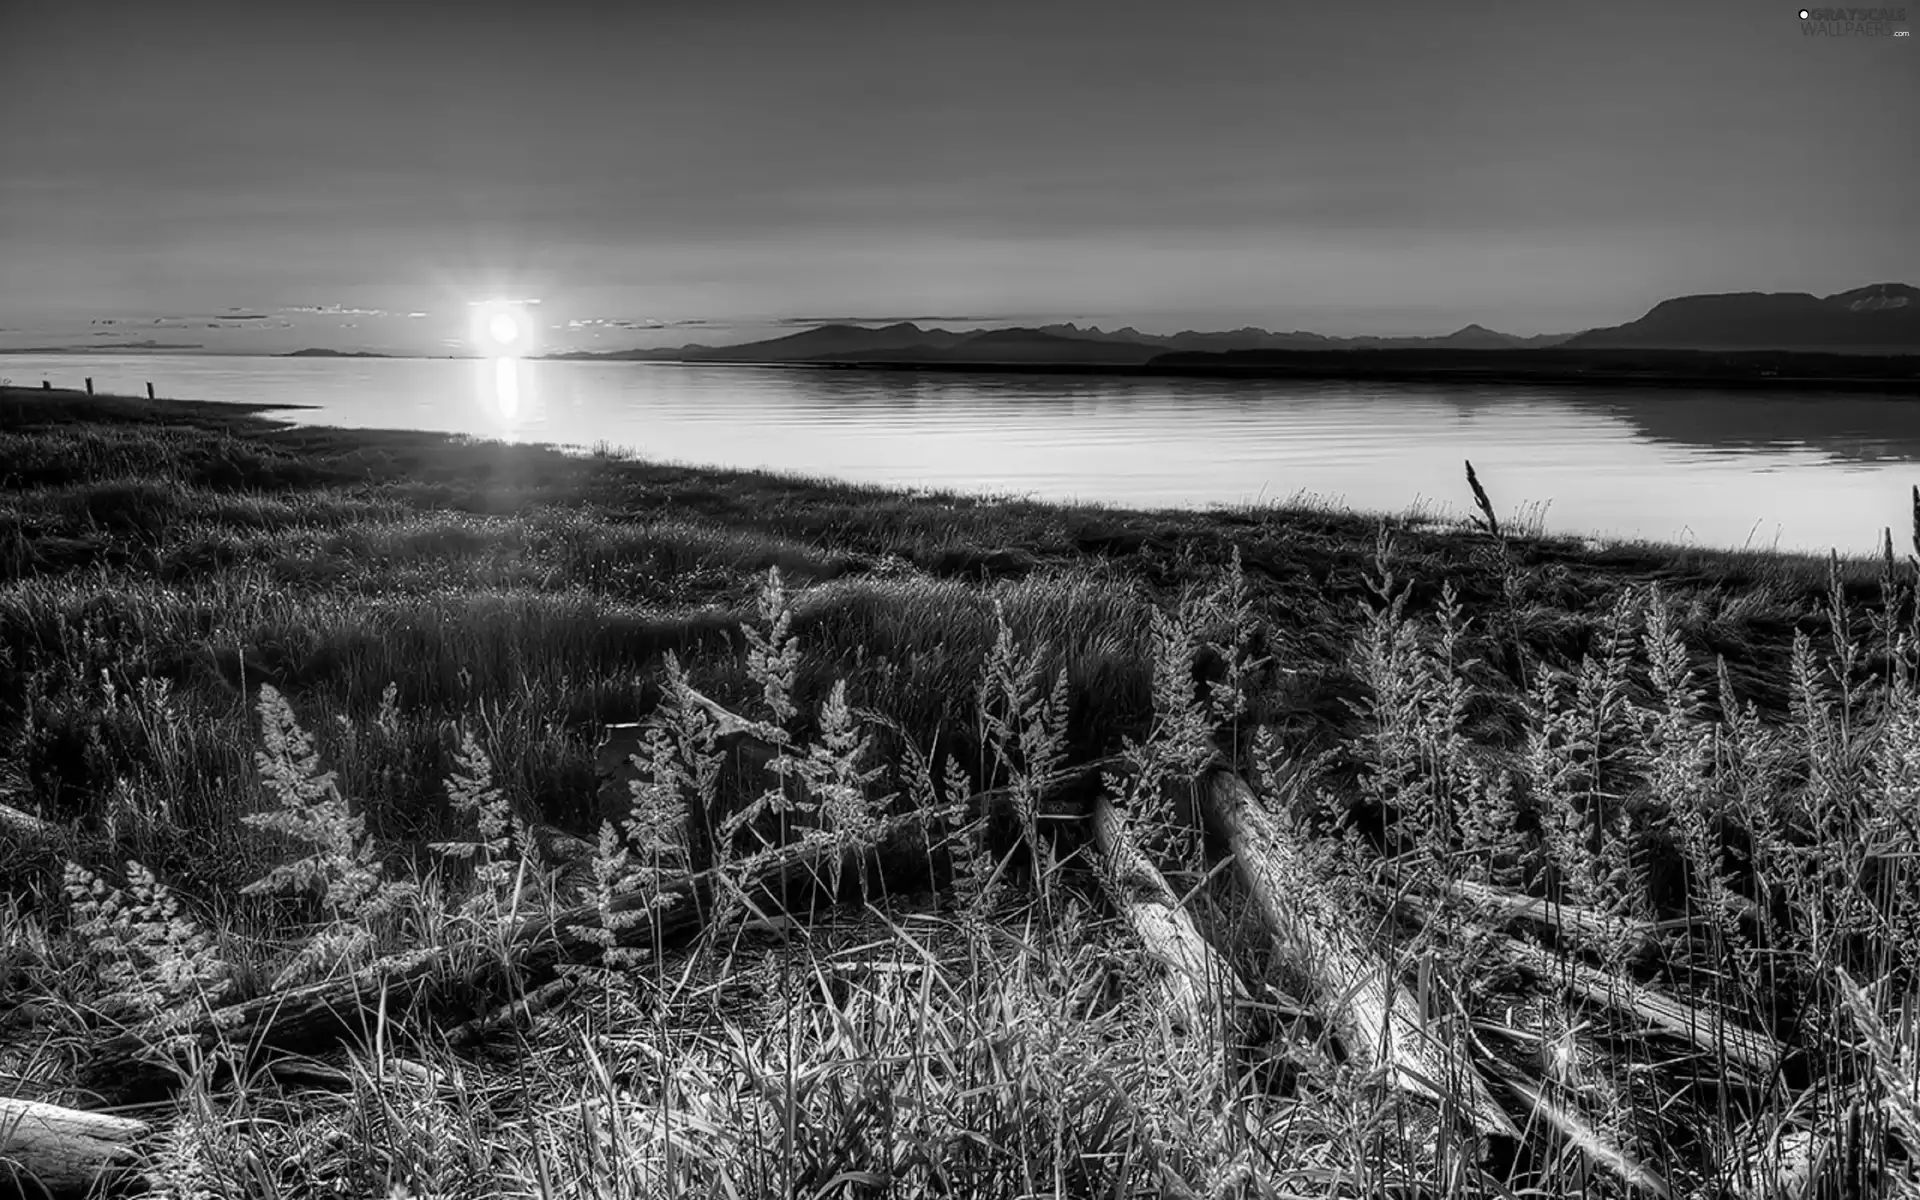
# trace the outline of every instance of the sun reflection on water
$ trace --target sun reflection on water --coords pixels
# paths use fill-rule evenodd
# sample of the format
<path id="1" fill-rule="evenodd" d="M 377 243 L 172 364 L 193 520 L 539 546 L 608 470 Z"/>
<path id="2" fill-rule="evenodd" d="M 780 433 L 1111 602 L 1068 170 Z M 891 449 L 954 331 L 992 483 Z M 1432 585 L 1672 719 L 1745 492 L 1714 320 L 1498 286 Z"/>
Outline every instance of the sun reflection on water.
<path id="1" fill-rule="evenodd" d="M 474 379 L 474 400 L 486 423 L 495 431 L 489 435 L 512 441 L 525 421 L 525 382 L 521 379 L 521 361 L 511 356 L 495 356 L 477 361 Z"/>
<path id="2" fill-rule="evenodd" d="M 495 377 L 495 388 L 499 413 L 504 418 L 511 421 L 519 414 L 520 392 L 517 360 L 509 357 L 502 357 L 496 360 Z"/>

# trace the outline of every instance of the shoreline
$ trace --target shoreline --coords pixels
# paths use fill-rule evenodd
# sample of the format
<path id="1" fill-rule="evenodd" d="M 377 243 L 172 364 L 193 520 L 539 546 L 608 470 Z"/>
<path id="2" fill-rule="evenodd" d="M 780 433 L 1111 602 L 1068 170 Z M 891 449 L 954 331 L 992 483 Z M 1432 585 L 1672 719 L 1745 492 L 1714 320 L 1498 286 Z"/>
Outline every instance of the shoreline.
<path id="1" fill-rule="evenodd" d="M 1876 356 L 1812 353 L 1660 351 L 1612 353 L 1614 361 L 1638 363 L 1645 369 L 1609 368 L 1607 356 L 1584 355 L 1572 362 L 1556 350 L 1438 351 L 1400 350 L 1237 352 L 1195 355 L 1191 361 L 1105 362 L 991 362 L 864 358 L 787 360 L 653 357 L 642 354 L 576 352 L 526 356 L 519 361 L 952 374 L 1246 380 L 1492 387 L 1547 386 L 1765 391 L 1804 390 L 1920 396 L 1920 355 Z M 0 351 L 0 355 L 33 353 L 69 357 L 188 357 L 332 360 L 485 361 L 485 355 L 304 354 L 185 351 Z M 1854 364 L 1878 370 L 1871 374 L 1821 371 L 1813 368 Z"/>
<path id="2" fill-rule="evenodd" d="M 1362 366 L 1344 368 L 1271 364 L 1170 365 L 907 362 L 883 360 L 760 363 L 705 360 L 631 360 L 688 362 L 694 365 L 714 365 L 946 373 L 1065 375 L 1096 375 L 1156 378 L 1236 379 L 1302 382 L 1379 382 L 1436 385 L 1515 386 L 1535 385 L 1768 390 L 1808 389 L 1920 395 L 1920 376 L 1810 376 L 1600 372 L 1575 370 Z"/>
<path id="3" fill-rule="evenodd" d="M 786 502 L 803 495 L 808 505 L 881 505 L 905 510 L 997 512 L 1012 526 L 1038 515 L 1056 522 L 1181 527 L 1186 533 L 1214 536 L 1255 523 L 1295 521 L 1344 528 L 1344 537 L 1367 542 L 1383 523 L 1399 535 L 1466 549 L 1495 542 L 1465 515 L 1451 522 L 1412 507 L 1397 512 L 1297 503 L 1146 507 L 1036 498 L 1024 495 L 864 483 L 823 475 L 652 459 L 617 451 L 610 461 L 622 470 L 672 481 L 664 488 L 721 494 L 754 493 Z M 90 414 L 61 418 L 61 424 L 125 424 L 163 426 L 177 420 L 247 439 L 294 442 L 323 458 L 356 454 L 464 454 L 461 445 L 476 447 L 481 456 L 554 455 L 581 465 L 597 461 L 595 448 L 567 443 L 509 442 L 426 430 L 304 424 L 278 418 L 277 413 L 315 410 L 316 405 L 160 398 L 0 385 L 0 426 L 17 422 L 27 407 L 59 398 Z M 1513 530 L 1507 533 L 1513 544 L 1586 562 L 1626 559 L 1673 569 L 1683 563 L 1752 561 L 1823 571 L 1828 552 L 1759 546 L 1691 545 L 1596 531 Z M 1843 563 L 1865 564 L 1878 561 L 1874 553 L 1833 551 Z M 1471 502 L 1462 483 L 1460 511 L 1465 514 Z"/>

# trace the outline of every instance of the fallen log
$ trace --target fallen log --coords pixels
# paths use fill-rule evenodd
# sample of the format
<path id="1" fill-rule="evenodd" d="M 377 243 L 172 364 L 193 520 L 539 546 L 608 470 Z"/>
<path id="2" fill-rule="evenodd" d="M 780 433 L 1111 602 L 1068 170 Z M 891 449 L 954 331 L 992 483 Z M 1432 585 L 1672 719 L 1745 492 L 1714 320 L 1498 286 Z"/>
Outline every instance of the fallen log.
<path id="1" fill-rule="evenodd" d="M 1506 951 L 1520 969 L 1542 981 L 1559 982 L 1568 992 L 1635 1018 L 1710 1054 L 1721 1055 L 1763 1080 L 1773 1075 L 1785 1051 L 1776 1039 L 1733 1022 L 1714 1011 L 1692 1005 L 1623 976 L 1616 976 L 1515 939 L 1505 939 Z"/>
<path id="2" fill-rule="evenodd" d="M 562 977 L 548 982 L 518 998 L 464 1023 L 449 1032 L 446 1041 L 452 1048 L 460 1049 L 477 1045 L 507 1030 L 529 1024 L 543 1013 L 566 1001 L 577 986 L 577 981 L 570 977 Z"/>
<path id="3" fill-rule="evenodd" d="M 382 959 L 348 976 L 306 984 L 162 1024 L 143 1025 L 107 1038 L 79 1074 L 87 1088 L 116 1099 L 145 1099 L 171 1091 L 184 1055 L 208 1056 L 224 1045 L 246 1060 L 266 1049 L 297 1054 L 348 1038 L 370 1039 L 376 1012 L 389 1018 L 451 992 L 497 994 L 503 981 L 517 974 L 521 986 L 534 993 L 553 979 L 562 963 L 593 961 L 602 954 L 600 909 L 586 904 L 527 919 L 509 936 L 507 956 L 485 959 L 472 969 L 460 969 L 448 948 L 436 947 Z M 677 877 L 658 887 L 615 896 L 608 914 L 633 920 L 613 930 L 615 945 L 638 950 L 680 946 L 702 931 L 722 886 L 750 894 L 808 878 L 829 854 L 847 849 L 829 837 L 820 836 L 764 853 L 732 868 L 741 878 L 722 880 L 718 869 Z M 882 823 L 876 840 L 883 840 L 924 819 L 917 812 Z"/>
<path id="4" fill-rule="evenodd" d="M 1647 955 L 1658 947 L 1653 929 L 1644 921 L 1611 915 L 1586 906 L 1567 904 L 1505 891 L 1475 881 L 1460 879 L 1448 882 L 1447 891 L 1454 898 L 1488 914 L 1492 918 L 1507 925 L 1526 923 L 1554 931 L 1558 935 L 1569 935 L 1591 948 L 1610 952 L 1624 945 L 1632 958 Z"/>
<path id="5" fill-rule="evenodd" d="M 139 1159 L 139 1145 L 151 1131 L 145 1122 L 32 1101 L 0 1098 L 0 1194 L 11 1184 L 23 1195 L 35 1194 L 24 1185 L 35 1184 L 55 1196 L 86 1194 L 95 1190 L 107 1178 L 133 1165 Z"/>
<path id="6" fill-rule="evenodd" d="M 61 826 L 4 803 L 0 803 L 0 829 L 25 842 L 48 844 L 63 841 L 65 832 Z"/>
<path id="7" fill-rule="evenodd" d="M 226 1046 L 242 1067 L 266 1049 L 302 1055 L 349 1038 L 369 1039 L 377 1011 L 392 1017 L 441 997 L 499 996 L 509 980 L 533 994 L 553 980 L 562 964 L 595 961 L 601 956 L 601 912 L 593 905 L 578 905 L 526 919 L 507 937 L 508 952 L 467 967 L 445 946 L 384 958 L 347 977 L 319 981 L 169 1021 L 127 1029 L 104 1039 L 79 1075 L 87 1088 L 116 1101 L 146 1100 L 169 1094 L 179 1081 L 179 1063 L 192 1052 L 205 1057 Z M 682 946 L 703 931 L 725 893 L 772 896 L 783 905 L 787 886 L 822 879 L 829 856 L 861 854 L 925 825 L 939 814 L 915 811 L 881 821 L 858 850 L 829 834 L 817 833 L 728 865 L 670 879 L 662 885 L 615 896 L 608 910 L 616 919 L 615 945 L 645 951 Z M 967 807 L 976 814 L 1007 801 L 1006 788 L 971 796 Z M 1096 762 L 1053 777 L 1050 788 L 1104 765 Z"/>
<path id="8" fill-rule="evenodd" d="M 1830 1165 L 1836 1146 L 1831 1134 L 1825 1131 L 1776 1129 L 1768 1136 L 1751 1126 L 1737 1130 L 1719 1181 L 1723 1194 L 1735 1200 L 1802 1200 L 1815 1194 L 1817 1182 Z"/>
<path id="9" fill-rule="evenodd" d="M 1205 817 L 1232 849 L 1239 875 L 1250 891 L 1283 959 L 1313 982 L 1311 1002 L 1357 1063 L 1380 1071 L 1392 1086 L 1443 1105 L 1452 1104 L 1483 1134 L 1517 1137 L 1517 1131 L 1470 1062 L 1440 1042 L 1423 1014 L 1385 961 L 1366 947 L 1310 872 L 1304 855 L 1238 776 L 1229 771 L 1215 771 L 1200 791 Z"/>
<path id="10" fill-rule="evenodd" d="M 1104 791 L 1095 802 L 1093 821 L 1096 844 L 1107 863 L 1118 906 L 1154 961 L 1162 967 L 1161 1004 L 1179 1030 L 1215 1040 L 1223 1028 L 1222 992 L 1237 1002 L 1246 1001 L 1251 995 L 1235 969 L 1212 950 L 1157 868 L 1129 835 L 1123 815 Z"/>
<path id="11" fill-rule="evenodd" d="M 1671 1195 L 1668 1186 L 1659 1175 L 1634 1159 L 1597 1130 L 1577 1110 L 1553 1101 L 1531 1082 L 1511 1076 L 1504 1080 L 1508 1088 L 1537 1116 L 1553 1128 L 1591 1163 L 1604 1169 L 1629 1188 L 1666 1200 Z"/>

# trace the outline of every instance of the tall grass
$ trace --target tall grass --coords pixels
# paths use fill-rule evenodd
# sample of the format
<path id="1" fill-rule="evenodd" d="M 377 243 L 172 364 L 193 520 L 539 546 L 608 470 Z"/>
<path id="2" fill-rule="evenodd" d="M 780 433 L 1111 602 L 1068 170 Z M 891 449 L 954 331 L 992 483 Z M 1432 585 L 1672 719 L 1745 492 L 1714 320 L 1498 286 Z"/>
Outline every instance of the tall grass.
<path id="1" fill-rule="evenodd" d="M 1784 1194 L 1790 1176 L 1843 1196 L 1914 1187 L 1920 951 L 1920 625 L 1913 563 L 1829 564 L 1811 589 L 1802 566 L 1663 558 L 1660 578 L 1572 575 L 1483 504 L 1489 539 L 1441 553 L 1427 535 L 1300 522 L 1281 544 L 1254 525 L 1144 561 L 1040 564 L 1049 546 L 1112 546 L 1132 535 L 1021 510 L 1002 527 L 960 505 L 913 518 L 971 556 L 1006 529 L 1044 530 L 1011 578 L 983 579 L 911 544 L 885 571 L 824 541 L 704 517 L 432 512 L 243 435 L 134 437 L 84 428 L 18 437 L 14 574 L 0 584 L 1 798 L 61 827 L 58 842 L 0 846 L 0 1067 L 7 1090 L 75 1103 L 74 1070 L 104 1033 L 135 1026 L 157 1038 L 209 1009 L 431 946 L 450 986 L 511 957 L 514 930 L 566 910 L 597 954 L 567 971 L 568 1000 L 475 1048 L 451 1044 L 456 1020 L 525 989 L 370 1011 L 369 1038 L 234 1074 L 235 1048 L 186 1061 L 140 1173 L 156 1194 L 186 1196 L 1150 1195 L 1267 1196 L 1583 1194 Z M 1476 1158 L 1440 1113 L 1365 1079 L 1311 1015 L 1311 973 L 1277 956 L 1199 822 L 1191 784 L 1215 767 L 1244 771 L 1344 920 L 1414 994 L 1457 1068 L 1485 1074 L 1526 1133 Z M 1154 964 L 1112 907 L 1059 786 L 1069 768 L 1103 761 L 1101 786 L 1252 996 L 1218 985 L 1234 1021 L 1210 1040 L 1177 1037 L 1155 1005 Z M 1680 1040 L 1515 965 L 1511 939 L 1684 1001 L 1707 1027 L 1750 1025 L 1786 1046 L 1782 1068 L 1757 1079 L 1712 1039 Z M 704 868 L 736 882 L 781 846 L 812 839 L 835 850 L 776 896 L 739 887 L 692 945 L 646 944 L 630 901 Z M 1623 933 L 1596 946 L 1571 922 L 1520 932 L 1443 898 L 1463 882 L 1595 910 Z M 642 722 L 630 787 L 601 795 L 591 746 L 606 723 Z M 315 477 L 303 492 L 218 491 L 225 469 Z M 844 521 L 850 542 L 881 538 L 843 497 L 782 521 Z M 644 463 L 567 466 L 567 489 L 644 476 Z M 85 561 L 55 563 L 26 532 L 58 529 Z M 704 699 L 742 718 L 764 755 L 722 733 Z M 202 476 L 142 489 L 137 474 L 205 460 Z M 552 857 L 555 825 L 591 839 L 576 862 Z M 873 844 L 905 812 L 928 818 L 903 844 Z M 984 791 L 1008 798 L 1004 819 L 968 807 Z M 174 571 L 181 551 L 222 567 Z"/>

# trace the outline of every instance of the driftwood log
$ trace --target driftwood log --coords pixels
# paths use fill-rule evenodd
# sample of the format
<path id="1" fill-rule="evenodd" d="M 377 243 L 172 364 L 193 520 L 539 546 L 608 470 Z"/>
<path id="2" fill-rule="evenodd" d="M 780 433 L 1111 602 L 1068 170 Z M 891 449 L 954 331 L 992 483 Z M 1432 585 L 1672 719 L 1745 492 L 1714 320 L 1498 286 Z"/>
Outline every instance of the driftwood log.
<path id="1" fill-rule="evenodd" d="M 530 1023 L 543 1013 L 565 1002 L 577 987 L 576 978 L 562 977 L 548 982 L 507 1003 L 462 1024 L 449 1032 L 446 1040 L 453 1048 L 465 1048 L 482 1043 L 495 1036 Z"/>
<path id="2" fill-rule="evenodd" d="M 1411 1094 L 1456 1107 L 1481 1134 L 1517 1137 L 1518 1132 L 1469 1061 L 1440 1043 L 1427 1020 L 1386 961 L 1366 947 L 1308 867 L 1306 856 L 1238 776 L 1225 770 L 1212 772 L 1201 791 L 1204 816 L 1232 849 L 1239 874 L 1252 895 L 1282 958 L 1313 981 L 1312 1003 L 1355 1061 L 1380 1071 L 1392 1086 Z"/>
<path id="3" fill-rule="evenodd" d="M 103 1180 L 125 1169 L 137 1159 L 140 1142 L 150 1134 L 149 1126 L 141 1121 L 25 1100 L 0 1098 L 0 1194 L 33 1195 L 32 1184 L 55 1196 L 82 1195 L 96 1188 Z"/>
<path id="4" fill-rule="evenodd" d="M 1491 919 L 1506 925 L 1528 924 L 1573 938 L 1590 947 L 1611 951 L 1624 946 L 1631 958 L 1651 953 L 1657 947 L 1654 931 L 1646 922 L 1612 915 L 1590 907 L 1563 903 L 1509 892 L 1478 882 L 1458 878 L 1445 885 L 1448 895 L 1488 915 Z"/>
<path id="5" fill-rule="evenodd" d="M 1212 950 L 1157 868 L 1130 837 L 1123 815 L 1104 791 L 1096 800 L 1092 816 L 1096 845 L 1105 858 L 1118 907 L 1152 958 L 1162 969 L 1161 1002 L 1176 1029 L 1214 1040 L 1223 1028 L 1222 998 L 1245 1001 L 1251 995 L 1235 969 Z"/>
<path id="6" fill-rule="evenodd" d="M 1780 1043 L 1769 1035 L 1746 1028 L 1705 1007 L 1694 1006 L 1626 977 L 1613 975 L 1516 939 L 1505 939 L 1507 953 L 1521 970 L 1544 982 L 1556 982 L 1574 995 L 1633 1017 L 1715 1056 L 1720 1056 L 1763 1081 L 1774 1074 L 1784 1053 Z"/>
<path id="7" fill-rule="evenodd" d="M 244 1064 L 266 1050 L 305 1054 L 347 1039 L 370 1039 L 378 1012 L 393 1017 L 416 1006 L 456 998 L 468 1006 L 496 1004 L 503 993 L 558 997 L 541 991 L 566 963 L 595 961 L 602 953 L 600 911 L 592 905 L 578 905 L 523 921 L 510 937 L 508 955 L 469 962 L 444 946 L 383 959 L 345 977 L 306 984 L 197 1014 L 182 1025 L 136 1027 L 105 1038 L 80 1073 L 84 1087 L 117 1102 L 144 1100 L 168 1094 L 178 1084 L 180 1063 L 189 1049 L 205 1056 L 224 1046 Z M 644 951 L 673 949 L 696 938 L 731 894 L 784 907 L 794 887 L 813 888 L 836 855 L 843 866 L 900 837 L 923 830 L 936 813 L 913 812 L 882 820 L 858 847 L 819 831 L 727 866 L 679 876 L 658 886 L 616 896 L 609 909 L 614 916 L 633 919 L 613 931 L 616 946 Z M 972 795 L 965 808 L 976 816 L 1007 804 L 1012 793 L 997 789 Z M 1102 759 L 1060 773 L 1046 782 L 1050 792 L 1114 764 Z"/>
<path id="8" fill-rule="evenodd" d="M 1828 1168 L 1837 1147 L 1829 1131 L 1802 1129 L 1776 1129 L 1769 1135 L 1750 1125 L 1737 1130 L 1719 1181 L 1723 1194 L 1734 1200 L 1775 1200 L 1815 1196 L 1819 1177 Z"/>
<path id="9" fill-rule="evenodd" d="M 60 826 L 5 803 L 0 803 L 0 831 L 9 837 L 25 843 L 53 844 L 64 839 L 64 829 Z"/>
<path id="10" fill-rule="evenodd" d="M 178 1076 L 175 1064 L 188 1049 L 207 1056 L 224 1044 L 247 1057 L 268 1049 L 300 1054 L 348 1038 L 369 1039 L 378 1013 L 389 1018 L 440 996 L 497 994 L 507 980 L 517 976 L 522 987 L 537 995 L 564 963 L 591 961 L 601 955 L 599 908 L 583 904 L 523 922 L 509 939 L 506 962 L 491 957 L 467 968 L 448 949 L 435 947 L 383 959 L 346 977 L 293 987 L 200 1014 L 184 1025 L 135 1028 L 106 1039 L 80 1073 L 84 1086 L 112 1099 L 144 1099 L 170 1091 Z M 614 897 L 610 913 L 635 919 L 614 931 L 615 944 L 637 950 L 682 946 L 704 928 L 725 888 L 752 896 L 810 880 L 830 855 L 854 853 L 827 836 L 818 836 L 765 854 L 731 868 L 680 876 L 660 886 Z M 882 823 L 877 842 L 923 822 L 922 814 L 910 814 Z"/>
<path id="11" fill-rule="evenodd" d="M 1611 1174 L 1630 1189 L 1665 1200 L 1670 1196 L 1669 1187 L 1659 1175 L 1633 1158 L 1599 1131 L 1576 1109 L 1549 1099 L 1540 1088 L 1528 1081 L 1510 1076 L 1504 1080 L 1509 1089 L 1539 1118 L 1551 1126 L 1589 1161 Z"/>

